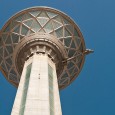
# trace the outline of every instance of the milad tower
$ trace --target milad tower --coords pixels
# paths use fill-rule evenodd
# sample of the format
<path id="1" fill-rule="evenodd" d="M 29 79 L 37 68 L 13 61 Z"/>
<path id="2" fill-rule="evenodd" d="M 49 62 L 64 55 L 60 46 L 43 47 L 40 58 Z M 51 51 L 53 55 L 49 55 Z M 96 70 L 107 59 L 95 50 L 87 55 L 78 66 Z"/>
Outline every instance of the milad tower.
<path id="1" fill-rule="evenodd" d="M 30 8 L 22 11 L 18 13 L 11 17 L 3 27 L 0 32 L 0 69 L 8 81 L 15 86 L 18 87 L 16 96 L 12 110 L 11 115 L 62 115 L 62 113 L 60 101 L 59 90 L 66 87 L 77 77 L 81 70 L 84 63 L 85 58 L 86 54 L 92 53 L 92 50 L 86 49 L 83 37 L 78 27 L 75 23 L 70 17 L 63 13 L 55 9 L 46 7 L 33 7 L 35 8 Z"/>

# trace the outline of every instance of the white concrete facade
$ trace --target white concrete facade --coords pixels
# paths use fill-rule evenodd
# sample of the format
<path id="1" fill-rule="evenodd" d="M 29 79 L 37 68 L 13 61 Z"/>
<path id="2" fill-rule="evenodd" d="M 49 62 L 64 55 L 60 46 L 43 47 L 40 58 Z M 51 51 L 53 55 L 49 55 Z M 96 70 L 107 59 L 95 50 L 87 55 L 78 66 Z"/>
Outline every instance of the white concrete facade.
<path id="1" fill-rule="evenodd" d="M 34 54 L 33 57 L 31 57 L 25 62 L 21 78 L 17 92 L 13 107 L 11 114 L 12 115 L 62 115 L 60 100 L 59 94 L 58 83 L 57 78 L 55 65 L 50 59 L 47 55 L 39 54 Z"/>

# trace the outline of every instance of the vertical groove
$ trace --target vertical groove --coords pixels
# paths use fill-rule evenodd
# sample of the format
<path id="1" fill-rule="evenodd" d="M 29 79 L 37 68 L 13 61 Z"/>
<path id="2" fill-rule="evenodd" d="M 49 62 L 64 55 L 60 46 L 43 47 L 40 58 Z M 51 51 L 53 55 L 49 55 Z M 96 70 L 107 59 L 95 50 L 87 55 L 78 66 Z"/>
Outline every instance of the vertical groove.
<path id="1" fill-rule="evenodd" d="M 53 68 L 49 65 L 48 64 L 48 69 L 49 83 L 49 99 L 50 103 L 49 101 L 50 105 L 50 115 L 54 115 L 54 94 L 52 93 L 54 93 L 53 89 L 54 91 L 53 84 Z"/>
<path id="2" fill-rule="evenodd" d="M 30 78 L 31 68 L 32 64 L 30 64 L 27 66 L 25 79 L 24 84 L 22 97 L 21 102 L 21 104 L 20 107 L 21 105 L 19 115 L 24 115 L 24 112 L 26 100 L 28 88 Z"/>

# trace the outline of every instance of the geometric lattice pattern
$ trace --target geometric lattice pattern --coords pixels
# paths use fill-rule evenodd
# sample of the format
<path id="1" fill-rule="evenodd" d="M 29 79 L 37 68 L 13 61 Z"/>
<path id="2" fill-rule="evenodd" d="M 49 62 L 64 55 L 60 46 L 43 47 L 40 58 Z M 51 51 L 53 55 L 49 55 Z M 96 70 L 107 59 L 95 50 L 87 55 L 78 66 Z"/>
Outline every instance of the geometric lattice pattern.
<path id="1" fill-rule="evenodd" d="M 60 88 L 61 87 L 69 85 L 72 80 L 77 76 L 81 69 L 82 64 L 84 60 L 84 57 L 83 57 L 81 52 L 83 52 L 85 46 L 84 45 L 84 41 L 80 32 L 77 26 L 69 17 L 62 13 L 58 11 L 45 8 L 39 9 L 41 8 L 32 8 L 34 9 L 29 9 L 21 12 L 12 17 L 3 28 L 0 37 L 0 65 L 3 70 L 6 74 L 8 80 L 13 82 L 18 83 L 20 78 L 20 76 L 17 72 L 13 65 L 12 60 L 12 54 L 15 47 L 21 39 L 26 36 L 34 33 L 39 32 L 48 33 L 53 35 L 57 37 L 63 44 L 68 54 L 69 59 L 70 58 L 74 56 L 76 56 L 76 58 L 74 58 L 70 61 L 68 61 L 67 66 L 62 74 L 58 80 Z"/>

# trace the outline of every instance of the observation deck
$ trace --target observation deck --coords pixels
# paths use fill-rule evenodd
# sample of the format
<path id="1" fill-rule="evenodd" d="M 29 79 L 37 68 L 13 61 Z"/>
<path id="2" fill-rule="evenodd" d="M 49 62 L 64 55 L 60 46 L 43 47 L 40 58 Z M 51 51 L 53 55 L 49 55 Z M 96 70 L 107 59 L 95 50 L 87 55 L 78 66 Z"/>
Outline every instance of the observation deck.
<path id="1" fill-rule="evenodd" d="M 26 9 L 16 14 L 8 20 L 1 30 L 0 35 L 0 68 L 2 72 L 6 78 L 9 82 L 17 87 L 19 87 L 18 86 L 23 68 L 24 62 L 35 53 L 40 53 L 47 54 L 56 65 L 56 69 L 58 81 L 59 88 L 62 89 L 69 85 L 79 74 L 83 66 L 85 58 L 86 47 L 85 46 L 84 39 L 80 30 L 76 23 L 68 16 L 64 13 L 55 9 L 50 8 L 46 7 L 36 7 L 32 8 Z"/>

